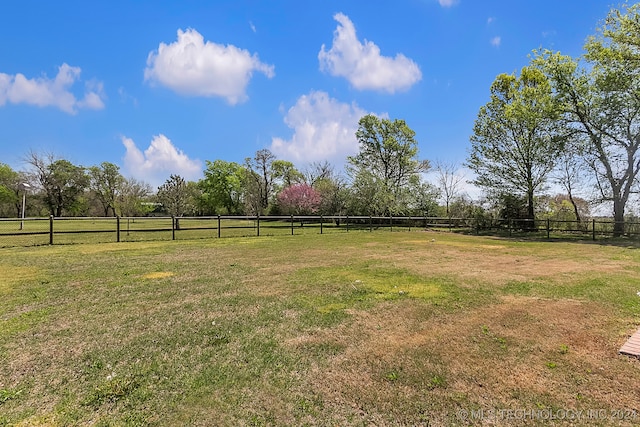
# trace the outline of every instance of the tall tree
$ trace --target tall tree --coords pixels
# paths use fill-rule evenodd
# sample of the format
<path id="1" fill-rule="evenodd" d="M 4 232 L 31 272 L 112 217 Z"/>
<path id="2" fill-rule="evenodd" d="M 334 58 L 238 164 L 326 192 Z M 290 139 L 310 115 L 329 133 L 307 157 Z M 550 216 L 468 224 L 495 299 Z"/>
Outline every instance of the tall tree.
<path id="1" fill-rule="evenodd" d="M 615 222 L 613 235 L 618 236 L 624 233 L 624 218 L 626 206 L 630 196 L 635 191 L 635 185 L 640 167 L 640 3 L 611 10 L 595 36 L 591 37 L 585 45 L 584 66 L 571 57 L 548 51 L 536 52 L 534 61 L 551 79 L 558 98 L 562 104 L 565 118 L 569 126 L 588 141 L 584 157 L 594 173 L 596 183 L 602 201 L 611 202 Z"/>
<path id="2" fill-rule="evenodd" d="M 440 191 L 441 196 L 445 203 L 445 211 L 447 216 L 450 216 L 450 204 L 458 195 L 464 182 L 464 176 L 458 173 L 458 166 L 454 163 L 448 163 L 440 161 L 437 161 L 435 165 L 435 171 L 437 175 L 437 180 L 438 188 Z"/>
<path id="3" fill-rule="evenodd" d="M 257 151 L 254 157 L 245 159 L 246 171 L 246 197 L 249 209 L 256 214 L 262 213 L 269 205 L 270 199 L 273 193 L 274 174 L 272 166 L 276 157 L 269 149 L 262 149 Z"/>
<path id="4" fill-rule="evenodd" d="M 244 167 L 237 163 L 220 160 L 206 161 L 206 168 L 204 171 L 204 178 L 200 181 L 199 185 L 203 193 L 203 197 L 206 207 L 214 213 L 219 213 L 221 212 L 232 215 L 242 213 L 243 207 L 243 200 L 244 182 L 246 175 Z"/>
<path id="5" fill-rule="evenodd" d="M 103 162 L 98 166 L 91 166 L 88 170 L 90 181 L 90 188 L 97 199 L 103 208 L 105 217 L 109 216 L 110 211 L 114 217 L 116 214 L 115 207 L 117 196 L 124 182 L 124 178 L 120 173 L 118 165 L 108 162 Z"/>
<path id="6" fill-rule="evenodd" d="M 355 156 L 348 157 L 348 170 L 353 181 L 353 187 L 363 201 L 368 199 L 373 202 L 370 206 L 370 214 L 385 214 L 399 213 L 407 208 L 405 195 L 410 186 L 420 180 L 419 174 L 426 171 L 429 167 L 429 163 L 425 160 L 421 161 L 417 160 L 418 150 L 418 145 L 415 139 L 415 132 L 402 120 L 381 119 L 373 115 L 366 115 L 360 119 L 356 135 L 359 145 L 359 153 Z"/>
<path id="7" fill-rule="evenodd" d="M 534 219 L 535 213 L 535 196 L 544 186 L 563 147 L 564 135 L 557 123 L 559 116 L 558 106 L 553 96 L 549 80 L 539 69 L 530 66 L 522 69 L 520 75 L 510 74 L 500 74 L 492 84 L 490 101 L 480 109 L 475 123 L 467 165 L 477 176 L 473 183 L 491 192 L 506 193 L 525 197 L 527 206 L 527 218 Z"/>

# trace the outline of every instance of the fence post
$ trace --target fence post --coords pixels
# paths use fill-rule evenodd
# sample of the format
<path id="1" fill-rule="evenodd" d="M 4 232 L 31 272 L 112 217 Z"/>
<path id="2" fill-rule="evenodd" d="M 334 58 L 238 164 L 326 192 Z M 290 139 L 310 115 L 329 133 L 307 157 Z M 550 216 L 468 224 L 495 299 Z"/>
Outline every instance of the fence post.
<path id="1" fill-rule="evenodd" d="M 175 223 L 175 217 L 173 216 L 171 217 L 172 221 L 172 240 L 175 240 L 175 228 L 176 230 Z"/>
<path id="2" fill-rule="evenodd" d="M 257 218 L 257 235 L 259 238 L 260 234 L 260 216 L 258 213 Z"/>
<path id="3" fill-rule="evenodd" d="M 220 215 L 217 215 L 217 237 L 220 238 L 221 236 L 221 222 Z"/>
<path id="4" fill-rule="evenodd" d="M 507 220 L 508 223 L 508 227 L 509 237 L 512 237 L 512 220 L 510 219 Z"/>
<path id="5" fill-rule="evenodd" d="M 372 232 L 372 217 L 370 214 L 369 219 L 370 232 Z"/>
<path id="6" fill-rule="evenodd" d="M 592 240 L 595 241 L 596 239 L 596 221 L 594 218 L 592 221 Z"/>
<path id="7" fill-rule="evenodd" d="M 116 217 L 117 233 L 117 242 L 120 242 L 120 216 L 118 216 Z"/>
<path id="8" fill-rule="evenodd" d="M 390 213 L 390 230 L 392 233 L 393 229 L 392 215 Z"/>
<path id="9" fill-rule="evenodd" d="M 53 238 L 54 224 L 53 226 L 54 220 L 54 216 L 52 215 L 50 215 L 49 234 L 49 244 L 52 245 L 53 245 Z"/>
<path id="10" fill-rule="evenodd" d="M 410 215 L 409 217 L 409 222 L 408 229 L 409 233 L 411 230 L 411 224 L 412 220 Z"/>
<path id="11" fill-rule="evenodd" d="M 547 238 L 549 241 L 550 237 L 550 220 L 548 217 L 546 221 L 546 226 Z"/>
<path id="12" fill-rule="evenodd" d="M 322 236 L 323 232 L 323 217 L 324 216 L 320 215 L 320 233 Z"/>
<path id="13" fill-rule="evenodd" d="M 291 215 L 291 234 L 293 237 L 294 233 L 294 217 L 295 216 Z"/>
<path id="14" fill-rule="evenodd" d="M 350 216 L 346 215 L 346 230 L 348 233 L 349 229 L 349 217 Z"/>

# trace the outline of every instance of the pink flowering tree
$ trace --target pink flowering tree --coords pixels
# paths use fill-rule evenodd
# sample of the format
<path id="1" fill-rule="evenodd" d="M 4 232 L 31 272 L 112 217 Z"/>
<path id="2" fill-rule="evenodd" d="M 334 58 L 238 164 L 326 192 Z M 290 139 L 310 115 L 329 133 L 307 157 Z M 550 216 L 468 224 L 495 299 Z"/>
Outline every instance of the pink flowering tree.
<path id="1" fill-rule="evenodd" d="M 297 215 L 308 215 L 316 213 L 321 203 L 321 196 L 319 192 L 306 183 L 301 184 L 295 184 L 285 188 L 278 195 L 278 201 L 284 212 Z"/>

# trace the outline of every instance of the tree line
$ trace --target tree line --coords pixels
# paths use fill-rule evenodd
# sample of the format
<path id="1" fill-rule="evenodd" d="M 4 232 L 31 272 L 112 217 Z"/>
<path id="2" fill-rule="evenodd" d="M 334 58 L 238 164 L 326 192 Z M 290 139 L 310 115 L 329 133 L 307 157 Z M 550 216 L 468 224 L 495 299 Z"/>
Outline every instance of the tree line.
<path id="1" fill-rule="evenodd" d="M 48 154 L 30 152 L 25 159 L 29 170 L 17 172 L 0 163 L 0 216 L 21 216 L 21 194 L 30 191 L 29 213 L 33 215 L 76 216 L 80 215 L 129 216 L 146 215 L 158 210 L 173 216 L 228 214 L 418 215 L 470 217 L 487 216 L 530 219 L 551 218 L 581 221 L 590 215 L 590 206 L 608 202 L 615 222 L 614 234 L 622 234 L 629 200 L 638 190 L 640 134 L 640 4 L 612 9 L 595 34 L 587 39 L 582 56 L 575 58 L 550 50 L 533 50 L 528 64 L 517 73 L 498 75 L 490 88 L 489 101 L 480 108 L 472 132 L 468 157 L 464 165 L 474 172 L 473 184 L 485 191 L 481 200 L 471 200 L 462 192 L 463 180 L 456 165 L 419 159 L 414 131 L 401 119 L 392 120 L 369 115 L 360 118 L 356 136 L 360 149 L 356 155 L 348 157 L 344 171 L 338 171 L 328 162 L 314 163 L 299 171 L 292 162 L 278 159 L 266 148 L 240 163 L 221 160 L 207 161 L 202 180 L 190 183 L 178 175 L 172 175 L 154 191 L 147 183 L 123 177 L 116 165 L 106 162 L 86 168 Z M 436 173 L 436 185 L 425 180 L 425 172 Z M 546 193 L 552 184 L 561 192 L 553 196 Z"/>
<path id="2" fill-rule="evenodd" d="M 421 174 L 429 168 L 429 161 L 418 159 L 418 147 L 414 131 L 402 120 L 390 120 L 368 115 L 361 118 L 356 136 L 360 145 L 360 153 L 348 159 L 346 172 L 337 172 L 329 162 L 314 163 L 299 171 L 292 162 L 278 159 L 268 148 L 259 150 L 242 164 L 223 160 L 207 161 L 200 181 L 188 181 L 174 173 L 154 191 L 150 185 L 140 181 L 124 178 L 116 164 L 106 162 L 90 167 L 79 166 L 50 154 L 29 152 L 25 159 L 28 169 L 18 172 L 0 163 L 0 215 L 21 217 L 21 195 L 29 192 L 28 212 L 32 215 L 75 216 L 142 216 L 157 212 L 178 217 L 188 215 L 263 215 L 267 214 L 382 215 L 422 215 L 436 213 L 438 192 L 436 187 L 426 182 Z"/>
<path id="3" fill-rule="evenodd" d="M 551 179 L 562 187 L 574 209 L 576 217 L 580 219 L 576 195 L 587 190 L 593 202 L 610 204 L 615 223 L 613 235 L 621 235 L 624 230 L 625 215 L 630 197 L 638 191 L 640 132 L 640 3 L 611 10 L 594 35 L 587 39 L 582 56 L 576 58 L 551 50 L 534 50 L 527 65 L 518 74 L 500 74 L 491 86 L 490 101 L 480 109 L 471 138 L 471 149 L 467 164 L 476 174 L 475 184 L 498 197 L 517 196 L 524 200 L 527 218 L 533 219 L 536 214 L 536 197 L 545 191 Z"/>

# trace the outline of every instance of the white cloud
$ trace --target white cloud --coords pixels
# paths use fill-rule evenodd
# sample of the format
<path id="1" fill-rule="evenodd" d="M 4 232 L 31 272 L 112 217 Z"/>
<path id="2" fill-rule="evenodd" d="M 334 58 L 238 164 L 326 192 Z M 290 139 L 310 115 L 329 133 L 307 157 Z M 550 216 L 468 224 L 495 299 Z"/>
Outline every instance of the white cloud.
<path id="1" fill-rule="evenodd" d="M 438 0 L 438 3 L 443 7 L 451 7 L 457 4 L 459 0 Z"/>
<path id="2" fill-rule="evenodd" d="M 501 37 L 499 36 L 495 36 L 497 37 L 493 37 L 490 41 L 490 44 L 495 47 L 499 47 L 501 44 Z"/>
<path id="3" fill-rule="evenodd" d="M 329 97 L 327 93 L 319 91 L 313 91 L 307 95 L 301 96 L 293 107 L 289 109 L 284 119 L 285 123 L 295 132 L 289 141 L 276 137 L 272 139 L 271 150 L 279 157 L 295 162 L 309 162 L 333 159 L 337 161 L 344 161 L 345 156 L 357 153 L 358 145 L 355 135 L 359 119 L 368 113 L 354 104 L 342 103 Z"/>
<path id="4" fill-rule="evenodd" d="M 334 33 L 333 44 L 327 52 L 324 43 L 318 55 L 321 70 L 325 71 L 334 76 L 344 76 L 357 90 L 374 90 L 392 93 L 408 89 L 422 78 L 422 74 L 417 64 L 410 59 L 399 53 L 393 58 L 381 55 L 380 49 L 375 43 L 365 40 L 362 44 L 357 38 L 355 28 L 351 20 L 345 14 L 339 13 L 333 17 L 339 23 Z"/>
<path id="5" fill-rule="evenodd" d="M 135 178 L 149 183 L 155 186 L 159 186 L 172 174 L 177 174 L 188 180 L 196 180 L 201 177 L 202 169 L 202 162 L 198 160 L 192 160 L 181 150 L 175 147 L 171 141 L 164 135 L 160 135 L 154 136 L 148 148 L 143 152 L 138 148 L 132 139 L 123 136 L 121 140 L 126 149 L 124 160 L 125 169 L 129 175 Z"/>
<path id="6" fill-rule="evenodd" d="M 254 24 L 250 20 L 249 24 L 251 29 L 254 34 L 255 32 L 256 34 L 257 30 Z"/>
<path id="7" fill-rule="evenodd" d="M 76 114 L 79 109 L 92 109 L 96 110 L 103 109 L 105 97 L 102 82 L 92 81 L 86 84 L 84 98 L 80 100 L 69 90 L 79 78 L 82 70 L 78 67 L 73 67 L 64 63 L 59 67 L 57 76 L 52 79 L 45 76 L 30 79 L 20 73 L 13 75 L 0 73 L 0 107 L 8 102 L 15 104 L 26 104 L 41 107 L 52 106 L 70 114 Z"/>
<path id="8" fill-rule="evenodd" d="M 234 105 L 247 99 L 246 88 L 254 70 L 263 73 L 270 78 L 274 76 L 274 67 L 261 62 L 256 54 L 251 55 L 248 51 L 231 45 L 223 45 L 204 40 L 203 36 L 194 29 L 187 29 L 186 31 L 178 30 L 177 35 L 177 41 L 170 44 L 160 43 L 157 51 L 150 52 L 147 59 L 147 66 L 144 71 L 145 81 L 161 84 L 182 95 L 193 96 L 211 97 L 215 96 L 226 98 L 229 104 Z"/>
<path id="9" fill-rule="evenodd" d="M 487 25 L 489 25 L 493 23 L 494 21 L 495 23 L 495 17 L 489 17 L 487 20 Z"/>

